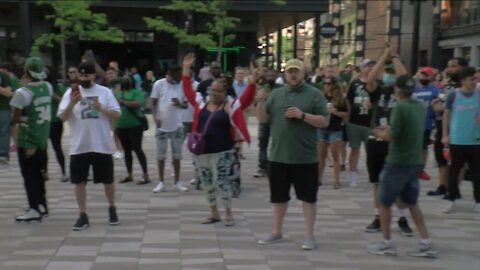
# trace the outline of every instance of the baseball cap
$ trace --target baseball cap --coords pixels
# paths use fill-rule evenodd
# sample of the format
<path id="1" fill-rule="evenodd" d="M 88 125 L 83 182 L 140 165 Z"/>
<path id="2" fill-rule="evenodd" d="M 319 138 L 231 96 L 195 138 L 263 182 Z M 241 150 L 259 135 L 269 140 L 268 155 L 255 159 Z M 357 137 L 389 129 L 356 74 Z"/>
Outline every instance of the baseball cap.
<path id="1" fill-rule="evenodd" d="M 427 66 L 428 67 L 424 67 L 420 68 L 420 73 L 422 73 L 428 76 L 432 76 L 434 73 L 433 69 L 432 68 Z"/>
<path id="2" fill-rule="evenodd" d="M 36 57 L 31 57 L 27 59 L 25 65 L 25 69 L 30 75 L 32 77 L 36 79 L 42 80 L 46 78 L 47 76 L 46 72 L 45 71 L 45 62 L 39 57 L 34 56 Z"/>
<path id="3" fill-rule="evenodd" d="M 405 74 L 398 77 L 395 84 L 402 92 L 407 93 L 412 93 L 414 90 L 415 86 L 415 82 L 413 78 L 409 75 Z"/>
<path id="4" fill-rule="evenodd" d="M 286 71 L 290 69 L 293 69 L 304 70 L 304 64 L 301 60 L 297 59 L 291 59 L 286 62 L 284 70 Z"/>
<path id="5" fill-rule="evenodd" d="M 78 67 L 80 75 L 81 74 L 96 74 L 96 72 L 94 64 L 90 62 L 81 62 Z"/>
<path id="6" fill-rule="evenodd" d="M 360 65 L 361 70 L 362 69 L 368 65 L 373 64 L 377 63 L 376 62 L 372 60 L 368 59 L 363 59 Z"/>

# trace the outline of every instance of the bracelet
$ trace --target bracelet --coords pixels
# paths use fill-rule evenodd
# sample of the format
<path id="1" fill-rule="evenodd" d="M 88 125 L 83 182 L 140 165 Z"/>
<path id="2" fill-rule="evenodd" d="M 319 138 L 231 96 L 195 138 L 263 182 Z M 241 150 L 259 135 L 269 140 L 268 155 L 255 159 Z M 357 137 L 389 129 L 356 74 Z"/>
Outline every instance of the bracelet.
<path id="1" fill-rule="evenodd" d="M 303 112 L 301 118 L 299 119 L 303 121 L 304 120 L 306 116 L 305 112 Z"/>
<path id="2" fill-rule="evenodd" d="M 397 54 L 393 56 L 391 56 L 391 58 L 392 60 L 396 58 L 400 58 L 401 57 Z"/>

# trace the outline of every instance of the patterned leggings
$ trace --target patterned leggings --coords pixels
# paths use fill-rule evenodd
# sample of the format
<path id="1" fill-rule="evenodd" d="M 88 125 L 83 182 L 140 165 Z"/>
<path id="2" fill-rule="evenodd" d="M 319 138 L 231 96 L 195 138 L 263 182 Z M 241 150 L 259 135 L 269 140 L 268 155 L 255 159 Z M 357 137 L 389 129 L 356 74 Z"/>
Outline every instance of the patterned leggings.
<path id="1" fill-rule="evenodd" d="M 234 159 L 233 150 L 223 152 L 208 154 L 197 156 L 194 155 L 194 163 L 196 168 L 197 174 L 199 178 L 206 196 L 207 201 L 210 207 L 216 205 L 216 197 L 217 189 L 221 197 L 222 203 L 224 208 L 231 208 L 232 194 L 232 190 L 229 175 L 232 163 Z"/>

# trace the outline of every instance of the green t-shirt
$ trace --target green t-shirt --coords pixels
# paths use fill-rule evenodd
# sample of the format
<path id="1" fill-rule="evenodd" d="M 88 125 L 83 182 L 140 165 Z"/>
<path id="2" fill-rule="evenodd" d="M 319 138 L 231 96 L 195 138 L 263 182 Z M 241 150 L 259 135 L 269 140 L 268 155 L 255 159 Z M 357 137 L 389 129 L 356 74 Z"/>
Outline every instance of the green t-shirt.
<path id="1" fill-rule="evenodd" d="M 44 150 L 47 148 L 50 129 L 51 107 L 51 102 L 52 90 L 51 85 L 45 82 L 38 82 L 36 83 L 30 83 L 26 86 L 17 90 L 14 95 L 11 101 L 11 105 L 16 108 L 22 109 L 22 113 L 20 119 L 18 131 L 17 143 L 18 147 L 40 149 Z"/>
<path id="2" fill-rule="evenodd" d="M 21 87 L 20 80 L 14 75 L 13 74 L 10 78 L 10 80 L 12 91 L 14 91 L 20 88 Z"/>
<path id="3" fill-rule="evenodd" d="M 1 72 L 0 73 L 0 87 L 11 87 L 11 82 L 10 77 L 7 73 Z M 6 97 L 0 94 L 0 110 L 8 110 L 10 109 L 10 105 L 9 104 L 10 98 L 8 97 Z"/>
<path id="4" fill-rule="evenodd" d="M 59 122 L 62 120 L 57 116 L 58 108 L 60 101 L 55 101 L 52 97 L 51 110 L 51 121 L 52 123 Z M 55 92 L 62 98 L 66 91 L 70 86 L 68 84 L 62 83 L 58 83 L 56 89 L 54 89 L 54 93 Z"/>
<path id="5" fill-rule="evenodd" d="M 297 89 L 290 89 L 287 85 L 279 88 L 272 92 L 267 99 L 266 104 L 267 113 L 270 117 L 271 143 L 269 154 L 269 160 L 275 162 L 291 164 L 306 164 L 318 162 L 316 128 L 298 119 L 287 119 L 284 114 L 287 107 L 293 106 L 298 108 L 303 112 L 316 115 L 328 115 L 325 98 L 321 92 L 306 83 L 302 83 Z"/>
<path id="6" fill-rule="evenodd" d="M 140 108 L 135 109 L 122 105 L 121 108 L 121 114 L 115 123 L 115 128 L 128 128 L 135 127 L 141 125 L 140 117 L 143 117 L 143 114 Z M 136 101 L 143 105 L 145 97 L 143 92 L 137 89 L 131 89 L 133 90 L 123 91 L 117 92 L 115 95 L 118 100 L 131 101 Z"/>
<path id="7" fill-rule="evenodd" d="M 424 136 L 424 123 L 426 115 L 426 109 L 423 103 L 419 101 L 411 98 L 406 100 L 400 101 L 397 100 L 395 107 L 392 112 L 390 120 L 390 135 L 392 139 L 389 145 L 388 155 L 386 161 L 389 163 L 397 165 L 418 165 L 422 163 L 421 158 Z"/>

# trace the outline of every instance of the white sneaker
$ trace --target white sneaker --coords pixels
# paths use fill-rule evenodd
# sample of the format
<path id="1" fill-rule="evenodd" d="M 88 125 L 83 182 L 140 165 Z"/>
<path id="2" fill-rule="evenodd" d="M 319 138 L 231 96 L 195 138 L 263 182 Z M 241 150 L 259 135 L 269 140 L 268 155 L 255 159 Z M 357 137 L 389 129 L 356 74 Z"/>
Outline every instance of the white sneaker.
<path id="1" fill-rule="evenodd" d="M 20 222 L 32 222 L 34 221 L 39 222 L 42 220 L 42 216 L 41 215 L 37 210 L 30 208 L 25 214 L 15 218 L 15 221 Z"/>
<path id="2" fill-rule="evenodd" d="M 116 151 L 118 152 L 115 152 L 114 156 L 113 154 L 114 159 L 119 160 L 124 158 L 124 153 L 120 151 Z"/>
<path id="3" fill-rule="evenodd" d="M 448 202 L 444 209 L 443 208 L 441 212 L 445 214 L 449 214 L 455 212 L 456 205 L 455 202 L 452 201 Z"/>
<path id="4" fill-rule="evenodd" d="M 474 208 L 474 211 L 478 213 L 480 213 L 480 203 L 477 203 Z"/>
<path id="5" fill-rule="evenodd" d="M 191 185 L 195 185 L 197 183 L 197 179 L 195 178 L 194 178 L 190 180 L 189 183 Z"/>
<path id="6" fill-rule="evenodd" d="M 163 182 L 159 182 L 157 186 L 153 189 L 153 193 L 158 193 L 162 192 L 166 190 L 165 186 Z"/>
<path id="7" fill-rule="evenodd" d="M 188 188 L 181 185 L 179 181 L 178 183 L 177 183 L 172 187 L 179 192 L 186 192 L 190 190 Z"/>
<path id="8" fill-rule="evenodd" d="M 350 187 L 356 187 L 358 186 L 357 181 L 357 172 L 350 172 Z"/>
<path id="9" fill-rule="evenodd" d="M 48 210 L 45 208 L 46 207 L 40 204 L 39 207 L 39 211 L 42 217 L 48 217 L 49 215 L 49 214 Z"/>

